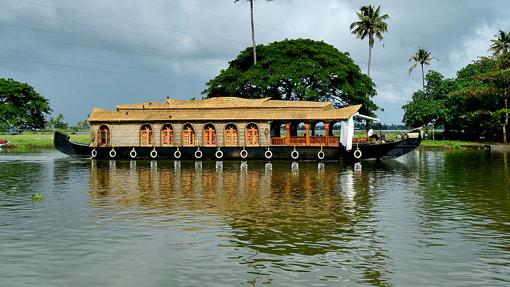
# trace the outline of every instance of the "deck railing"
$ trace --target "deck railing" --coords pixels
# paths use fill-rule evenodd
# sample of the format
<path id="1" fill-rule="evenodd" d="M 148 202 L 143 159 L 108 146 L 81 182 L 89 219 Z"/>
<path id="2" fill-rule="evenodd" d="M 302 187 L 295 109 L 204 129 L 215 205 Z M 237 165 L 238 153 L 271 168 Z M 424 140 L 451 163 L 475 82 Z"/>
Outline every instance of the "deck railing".
<path id="1" fill-rule="evenodd" d="M 339 143 L 339 137 L 313 136 L 309 136 L 310 140 L 309 145 L 312 146 L 337 146 Z M 306 137 L 298 137 L 292 136 L 294 137 L 290 137 L 290 144 L 288 145 L 295 146 L 307 146 Z M 276 137 L 271 139 L 271 145 L 287 145 L 287 138 L 283 137 Z"/>

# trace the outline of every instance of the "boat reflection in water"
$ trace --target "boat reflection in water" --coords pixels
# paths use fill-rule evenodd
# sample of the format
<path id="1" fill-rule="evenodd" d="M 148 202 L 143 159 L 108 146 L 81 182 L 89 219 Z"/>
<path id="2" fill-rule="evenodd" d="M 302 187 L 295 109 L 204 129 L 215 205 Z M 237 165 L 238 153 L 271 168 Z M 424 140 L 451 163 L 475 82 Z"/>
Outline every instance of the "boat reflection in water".
<path id="1" fill-rule="evenodd" d="M 382 245 L 376 220 L 372 208 L 375 195 L 371 190 L 381 178 L 377 172 L 361 172 L 360 168 L 342 167 L 338 163 L 240 162 L 193 162 L 93 161 L 91 165 L 90 188 L 90 202 L 97 216 L 117 216 L 119 220 L 132 219 L 138 216 L 183 221 L 183 229 L 196 228 L 197 223 L 211 226 L 228 224 L 218 235 L 224 239 L 218 248 L 230 248 L 237 251 L 232 254 L 240 263 L 249 266 L 253 273 L 263 276 L 278 270 L 312 272 L 319 269 L 329 268 L 329 278 L 352 276 L 346 274 L 360 274 L 358 279 L 370 284 L 383 286 L 388 284 L 389 272 L 388 258 Z M 137 210 L 142 212 L 119 212 L 119 210 Z"/>

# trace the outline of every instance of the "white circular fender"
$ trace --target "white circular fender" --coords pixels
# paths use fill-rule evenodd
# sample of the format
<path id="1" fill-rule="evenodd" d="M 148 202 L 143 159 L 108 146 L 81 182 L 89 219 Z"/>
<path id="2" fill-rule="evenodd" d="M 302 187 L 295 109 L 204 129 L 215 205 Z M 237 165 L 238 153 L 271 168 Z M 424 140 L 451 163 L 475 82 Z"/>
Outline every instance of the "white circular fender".
<path id="1" fill-rule="evenodd" d="M 111 149 L 109 153 L 110 158 L 115 158 L 116 156 L 116 152 L 112 147 L 112 151 Z"/>
<path id="2" fill-rule="evenodd" d="M 194 154 L 196 159 L 201 159 L 203 155 L 202 151 L 199 150 L 201 149 L 197 149 Z"/>
<path id="3" fill-rule="evenodd" d="M 133 148 L 130 152 L 129 154 L 132 159 L 135 159 L 137 157 L 137 153 L 134 147 Z"/>
<path id="4" fill-rule="evenodd" d="M 158 154 L 155 148 L 150 152 L 150 157 L 154 159 L 157 158 Z"/>
<path id="5" fill-rule="evenodd" d="M 361 150 L 357 149 L 356 149 L 353 154 L 353 155 L 356 159 L 360 159 L 362 155 L 362 154 Z"/>
<path id="6" fill-rule="evenodd" d="M 317 155 L 318 159 L 323 160 L 325 156 L 325 154 L 322 150 L 318 152 Z"/>
<path id="7" fill-rule="evenodd" d="M 92 158 L 96 158 L 97 156 L 97 150 L 94 148 L 91 152 L 91 156 Z"/>
<path id="8" fill-rule="evenodd" d="M 180 159 L 180 158 L 182 155 L 181 151 L 178 149 L 174 152 L 174 158 L 179 159 Z"/>
<path id="9" fill-rule="evenodd" d="M 299 157 L 299 152 L 297 150 L 293 150 L 291 153 L 291 158 L 294 159 L 298 159 Z"/>
<path id="10" fill-rule="evenodd" d="M 248 153 L 246 149 L 243 149 L 240 153 L 240 157 L 244 159 L 248 157 Z"/>
<path id="11" fill-rule="evenodd" d="M 217 159 L 221 159 L 223 156 L 223 152 L 221 150 L 217 150 L 215 154 L 215 156 Z"/>
<path id="12" fill-rule="evenodd" d="M 265 151 L 264 155 L 266 159 L 271 159 L 273 155 L 273 154 L 270 150 L 266 150 L 268 151 Z"/>

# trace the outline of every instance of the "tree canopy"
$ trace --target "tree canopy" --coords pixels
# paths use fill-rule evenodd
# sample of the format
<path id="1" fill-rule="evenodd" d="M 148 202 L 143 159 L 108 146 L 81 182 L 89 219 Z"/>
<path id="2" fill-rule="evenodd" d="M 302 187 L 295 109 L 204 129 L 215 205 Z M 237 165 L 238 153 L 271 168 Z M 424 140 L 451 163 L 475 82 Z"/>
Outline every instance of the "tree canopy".
<path id="1" fill-rule="evenodd" d="M 278 41 L 267 45 L 257 45 L 258 60 L 257 65 L 253 65 L 251 55 L 252 49 L 248 48 L 241 52 L 236 59 L 230 62 L 228 68 L 221 71 L 219 75 L 207 82 L 206 88 L 203 92 L 207 97 L 228 96 L 236 96 L 246 98 L 258 98 L 269 97 L 273 99 L 293 100 L 334 101 L 336 108 L 356 104 L 364 104 L 361 112 L 372 116 L 377 107 L 370 99 L 376 94 L 375 85 L 369 77 L 361 72 L 360 67 L 353 62 L 348 53 L 344 53 L 327 43 L 305 39 Z"/>
<path id="2" fill-rule="evenodd" d="M 45 114 L 49 114 L 51 110 L 48 100 L 42 96 L 31 86 L 25 83 L 21 83 L 11 79 L 0 79 L 0 125 L 8 128 L 13 127 L 20 129 L 35 129 L 44 128 L 45 122 Z"/>
<path id="3" fill-rule="evenodd" d="M 446 134 L 461 133 L 467 138 L 476 139 L 482 137 L 486 139 L 506 141 L 507 137 L 508 115 L 510 111 L 508 107 L 508 98 L 510 94 L 510 53 L 505 53 L 498 57 L 482 57 L 458 71 L 455 79 L 446 79 L 437 72 L 432 71 L 427 74 L 427 82 L 424 89 L 415 92 L 411 101 L 402 107 L 405 111 L 404 122 L 411 126 L 421 126 L 435 120 L 437 125 L 444 125 Z"/>

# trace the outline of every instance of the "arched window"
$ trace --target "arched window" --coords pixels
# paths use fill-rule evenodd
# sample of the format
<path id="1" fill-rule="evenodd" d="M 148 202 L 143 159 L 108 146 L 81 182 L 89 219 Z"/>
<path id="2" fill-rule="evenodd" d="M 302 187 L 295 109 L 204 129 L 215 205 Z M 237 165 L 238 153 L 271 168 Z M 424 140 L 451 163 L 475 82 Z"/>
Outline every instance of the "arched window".
<path id="1" fill-rule="evenodd" d="M 146 124 L 141 127 L 140 134 L 140 144 L 143 145 L 152 145 L 152 129 L 150 125 Z"/>
<path id="2" fill-rule="evenodd" d="M 195 135 L 194 130 L 192 125 L 188 123 L 189 124 L 185 124 L 182 131 L 182 144 L 185 145 L 194 145 L 195 143 Z"/>
<path id="3" fill-rule="evenodd" d="M 238 130 L 236 125 L 234 124 L 228 124 L 225 128 L 225 145 L 228 146 L 237 146 L 238 144 Z"/>
<path id="4" fill-rule="evenodd" d="M 169 124 L 165 124 L 162 129 L 161 132 L 161 145 L 165 146 L 166 145 L 173 145 L 174 143 L 174 134 L 172 126 Z"/>
<path id="5" fill-rule="evenodd" d="M 101 125 L 98 131 L 98 145 L 101 146 L 106 146 L 110 145 L 110 135 L 109 128 L 105 125 Z"/>
<path id="6" fill-rule="evenodd" d="M 205 125 L 203 133 L 204 133 L 204 145 L 216 145 L 216 130 L 214 125 L 212 124 L 208 124 L 206 125 Z"/>
<path id="7" fill-rule="evenodd" d="M 249 145 L 258 145 L 259 143 L 259 130 L 257 125 L 252 123 L 253 124 L 249 124 L 246 128 L 246 144 Z"/>

